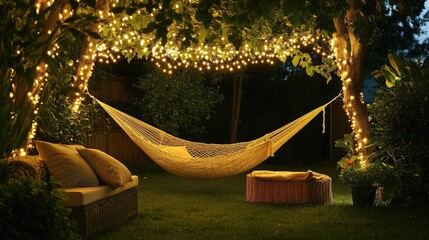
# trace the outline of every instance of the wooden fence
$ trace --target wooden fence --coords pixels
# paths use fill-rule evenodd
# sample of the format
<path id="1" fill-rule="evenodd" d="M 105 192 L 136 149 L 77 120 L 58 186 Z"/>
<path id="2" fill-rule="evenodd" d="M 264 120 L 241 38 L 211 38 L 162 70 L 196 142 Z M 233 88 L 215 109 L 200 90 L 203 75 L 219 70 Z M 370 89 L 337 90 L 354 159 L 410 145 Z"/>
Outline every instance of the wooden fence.
<path id="1" fill-rule="evenodd" d="M 108 122 L 108 116 L 102 109 L 98 116 L 94 117 L 94 126 L 95 132 L 92 136 L 88 137 L 86 145 L 89 147 L 99 149 L 111 155 L 125 164 L 139 164 L 152 161 L 127 135 L 111 118 Z M 100 81 L 96 88 L 91 90 L 91 93 L 100 100 L 111 105 L 129 104 L 129 98 L 132 87 L 130 81 L 122 77 L 115 77 L 105 81 Z M 341 101 L 336 101 L 328 108 L 329 132 L 330 152 L 329 153 L 331 161 L 336 161 L 344 155 L 344 151 L 335 147 L 335 140 L 342 138 L 344 133 L 350 133 L 351 130 L 347 118 L 343 109 Z"/>
<path id="2" fill-rule="evenodd" d="M 95 133 L 88 137 L 86 144 L 88 147 L 102 150 L 127 165 L 135 165 L 151 161 L 151 160 L 127 135 L 111 118 L 110 121 L 106 112 L 101 109 L 98 114 L 98 116 L 94 116 L 94 127 Z M 105 81 L 99 81 L 96 87 L 90 91 L 96 98 L 108 104 L 115 105 L 129 101 L 130 85 L 124 77 L 114 77 Z"/>

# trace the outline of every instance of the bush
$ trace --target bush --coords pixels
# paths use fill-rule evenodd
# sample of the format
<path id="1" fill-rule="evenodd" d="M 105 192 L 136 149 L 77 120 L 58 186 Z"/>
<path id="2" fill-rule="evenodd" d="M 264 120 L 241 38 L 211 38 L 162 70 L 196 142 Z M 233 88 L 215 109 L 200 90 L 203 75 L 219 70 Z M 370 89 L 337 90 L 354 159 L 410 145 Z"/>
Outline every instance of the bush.
<path id="1" fill-rule="evenodd" d="M 374 102 L 370 107 L 370 115 L 373 120 L 373 127 L 375 138 L 378 138 L 384 148 L 390 150 L 391 160 L 391 164 L 395 166 L 399 181 L 400 193 L 403 198 L 408 198 L 412 200 L 418 200 L 423 197 L 428 199 L 429 195 L 429 152 L 426 150 L 429 145 L 429 58 L 422 64 L 411 62 L 406 62 L 394 55 L 389 55 L 390 62 L 392 67 L 384 66 L 380 69 L 379 76 L 385 77 L 388 88 L 382 88 L 377 91 Z"/>
<path id="2" fill-rule="evenodd" d="M 42 140 L 52 142 L 67 144 L 83 144 L 83 143 L 89 133 L 90 134 L 93 129 L 93 121 L 90 119 L 95 116 L 98 110 L 94 104 L 90 102 L 82 104 L 78 112 L 73 111 L 73 103 L 67 96 L 68 93 L 73 92 L 71 85 L 71 81 L 73 74 L 73 69 L 67 66 L 59 67 L 57 73 L 50 76 L 55 79 L 63 77 L 70 80 L 56 81 L 59 83 L 52 86 L 45 92 L 49 92 L 49 96 L 46 101 L 40 108 L 37 116 L 38 128 L 36 134 L 36 138 Z"/>
<path id="3" fill-rule="evenodd" d="M 65 95 L 51 95 L 37 117 L 38 127 L 36 135 L 37 139 L 52 142 L 67 144 L 83 144 L 86 138 L 93 130 L 93 122 L 90 118 L 96 115 L 94 114 L 98 111 L 95 105 L 91 103 L 86 104 L 82 104 L 78 113 L 74 112 L 72 108 L 73 104 Z"/>
<path id="4" fill-rule="evenodd" d="M 210 114 L 214 112 L 214 108 L 216 104 L 222 101 L 223 97 L 213 83 L 218 82 L 217 75 L 211 79 L 206 75 L 196 70 L 189 69 L 175 72 L 171 75 L 167 75 L 158 69 L 154 68 L 139 77 L 139 82 L 135 85 L 141 93 L 143 97 L 134 99 L 133 104 L 140 114 L 139 118 L 169 133 L 177 136 L 198 137 L 205 133 L 204 122 L 210 119 Z"/>
<path id="5" fill-rule="evenodd" d="M 4 239 L 76 239 L 80 238 L 74 231 L 74 226 L 68 217 L 70 209 L 64 207 L 65 194 L 57 190 L 58 184 L 51 182 L 26 178 L 12 178 L 7 181 L 0 184 L 0 236 Z"/>

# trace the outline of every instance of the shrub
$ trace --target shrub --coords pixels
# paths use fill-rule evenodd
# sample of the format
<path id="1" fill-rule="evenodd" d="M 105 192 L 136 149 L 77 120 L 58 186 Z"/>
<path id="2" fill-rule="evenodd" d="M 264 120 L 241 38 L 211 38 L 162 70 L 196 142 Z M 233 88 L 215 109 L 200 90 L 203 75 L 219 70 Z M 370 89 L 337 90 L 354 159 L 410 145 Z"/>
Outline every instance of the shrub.
<path id="1" fill-rule="evenodd" d="M 207 75 L 192 69 L 174 72 L 172 75 L 167 75 L 155 67 L 139 78 L 139 82 L 135 86 L 141 93 L 142 98 L 135 98 L 133 104 L 140 114 L 139 118 L 165 131 L 174 135 L 198 137 L 205 133 L 204 121 L 209 120 L 211 112 L 213 113 L 215 105 L 222 101 L 223 97 L 213 83 L 217 81 L 217 76 L 211 79 L 207 79 Z"/>
<path id="2" fill-rule="evenodd" d="M 78 112 L 73 111 L 73 103 L 67 96 L 68 92 L 73 92 L 71 86 L 71 81 L 73 74 L 73 69 L 67 66 L 58 68 L 58 72 L 50 76 L 54 79 L 64 78 L 69 80 L 57 81 L 59 83 L 52 86 L 45 92 L 49 92 L 49 96 L 46 101 L 40 108 L 37 117 L 38 127 L 36 137 L 41 140 L 52 142 L 68 144 L 82 144 L 87 136 L 93 129 L 93 121 L 90 119 L 95 116 L 98 110 L 94 104 L 90 102 L 82 104 Z"/>
<path id="3" fill-rule="evenodd" d="M 37 117 L 38 125 L 36 136 L 38 139 L 46 141 L 67 144 L 83 144 L 88 134 L 91 134 L 93 127 L 93 122 L 91 119 L 95 114 L 98 111 L 95 105 L 91 103 L 82 104 L 78 113 L 74 112 L 72 108 L 73 104 L 65 95 L 51 95 Z"/>
<path id="4" fill-rule="evenodd" d="M 378 73 L 386 79 L 386 83 L 389 88 L 382 88 L 377 91 L 374 102 L 369 108 L 371 117 L 373 120 L 373 128 L 375 137 L 378 138 L 384 148 L 390 150 L 392 163 L 395 167 L 399 180 L 399 186 L 401 191 L 402 197 L 416 200 L 429 197 L 429 152 L 426 150 L 429 145 L 429 58 L 422 64 L 411 62 L 406 62 L 394 55 L 389 55 L 391 66 L 383 66 Z"/>
<path id="5" fill-rule="evenodd" d="M 70 209 L 64 207 L 64 202 L 65 194 L 57 190 L 58 184 L 54 182 L 48 181 L 36 180 L 28 178 L 12 178 L 0 185 L 0 236 L 4 239 L 77 239 L 80 237 L 74 231 L 74 226 L 68 217 Z"/>

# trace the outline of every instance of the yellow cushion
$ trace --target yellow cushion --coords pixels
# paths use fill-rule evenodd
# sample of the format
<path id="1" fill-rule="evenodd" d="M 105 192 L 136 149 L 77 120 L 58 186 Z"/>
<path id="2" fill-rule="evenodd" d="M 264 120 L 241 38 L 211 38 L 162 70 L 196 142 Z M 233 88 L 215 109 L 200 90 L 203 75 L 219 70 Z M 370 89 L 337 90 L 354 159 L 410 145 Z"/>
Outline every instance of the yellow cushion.
<path id="1" fill-rule="evenodd" d="M 192 157 L 187 150 L 188 149 L 184 146 L 160 146 L 159 148 L 164 151 L 174 155 L 182 157 L 190 158 Z"/>
<path id="2" fill-rule="evenodd" d="M 321 174 L 309 170 L 306 172 L 302 172 L 280 171 L 274 171 L 260 170 L 256 170 L 251 173 L 251 176 L 261 180 L 278 181 L 305 181 L 315 179 L 320 179 L 328 176 Z"/>
<path id="3" fill-rule="evenodd" d="M 117 188 L 113 188 L 108 185 L 103 185 L 92 187 L 83 187 L 67 188 L 63 189 L 68 196 L 67 201 L 63 204 L 67 207 L 77 207 L 86 205 L 96 201 L 113 195 L 137 186 L 138 186 L 138 177 L 133 174 L 131 181 L 122 186 Z"/>
<path id="4" fill-rule="evenodd" d="M 98 186 L 99 184 L 98 179 L 94 172 L 89 165 L 79 154 L 75 148 L 84 148 L 83 146 L 77 145 L 72 145 L 56 144 L 43 141 L 35 141 L 38 152 L 46 164 L 50 175 L 56 177 L 58 181 L 66 187 L 93 186 Z"/>
<path id="5" fill-rule="evenodd" d="M 97 149 L 82 148 L 77 150 L 82 157 L 87 161 L 94 171 L 95 173 L 102 182 L 116 188 L 123 185 L 131 180 L 131 172 L 120 162 L 116 159 L 104 152 Z"/>

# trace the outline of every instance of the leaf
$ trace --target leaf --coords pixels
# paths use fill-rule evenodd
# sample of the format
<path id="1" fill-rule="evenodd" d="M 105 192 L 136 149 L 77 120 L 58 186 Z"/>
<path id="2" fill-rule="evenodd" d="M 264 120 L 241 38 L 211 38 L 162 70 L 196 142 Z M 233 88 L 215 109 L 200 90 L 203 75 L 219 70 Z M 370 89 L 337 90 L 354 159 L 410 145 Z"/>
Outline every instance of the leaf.
<path id="1" fill-rule="evenodd" d="M 396 72 L 400 77 L 405 71 L 405 62 L 396 54 L 389 54 L 388 57 L 389 61 L 391 65 L 396 71 Z"/>
<path id="2" fill-rule="evenodd" d="M 394 84 L 387 80 L 386 79 L 385 83 L 388 88 L 390 88 L 394 86 Z"/>
<path id="3" fill-rule="evenodd" d="M 125 12 L 127 15 L 131 15 L 135 13 L 137 10 L 136 8 L 127 8 L 125 11 Z"/>
<path id="4" fill-rule="evenodd" d="M 300 61 L 300 56 L 296 55 L 293 57 L 292 63 L 294 67 L 297 67 Z"/>
<path id="5" fill-rule="evenodd" d="M 308 62 L 305 62 L 304 59 L 301 59 L 300 63 L 298 64 L 303 68 L 308 68 L 309 66 Z"/>
<path id="6" fill-rule="evenodd" d="M 314 69 L 311 67 L 307 67 L 306 70 L 307 75 L 309 76 L 313 76 L 314 72 Z"/>
<path id="7" fill-rule="evenodd" d="M 392 83 L 392 87 L 395 84 L 397 76 L 392 68 L 386 65 L 385 65 L 381 67 L 380 70 L 381 73 L 386 80 L 386 82 L 390 82 L 391 85 Z"/>
<path id="8" fill-rule="evenodd" d="M 277 58 L 280 58 L 278 59 L 284 63 L 286 62 L 287 58 L 287 56 L 283 54 L 282 54 Z"/>
<path id="9" fill-rule="evenodd" d="M 207 31 L 206 29 L 202 29 L 199 31 L 198 38 L 198 42 L 200 43 L 204 43 L 207 35 Z"/>
<path id="10" fill-rule="evenodd" d="M 144 55 L 144 53 L 142 49 L 138 49 L 137 52 L 137 59 L 142 59 Z"/>
<path id="11" fill-rule="evenodd" d="M 153 22 L 150 22 L 147 26 L 146 28 L 142 29 L 142 32 L 145 33 L 152 33 L 150 32 L 154 31 L 155 28 L 157 28 L 157 24 Z"/>
<path id="12" fill-rule="evenodd" d="M 311 60 L 311 57 L 309 53 L 304 53 L 301 58 L 302 58 L 302 61 L 307 61 Z"/>
<path id="13" fill-rule="evenodd" d="M 241 34 L 238 33 L 236 32 L 228 36 L 228 41 L 233 44 L 236 50 L 239 50 L 242 44 L 242 39 Z"/>
<path id="14" fill-rule="evenodd" d="M 229 33 L 228 28 L 224 27 L 223 29 L 222 27 L 222 41 L 224 44 L 227 43 L 228 39 L 228 35 Z"/>
<path id="15" fill-rule="evenodd" d="M 180 53 L 180 59 L 183 63 L 186 59 L 186 55 L 184 53 Z"/>
<path id="16" fill-rule="evenodd" d="M 110 13 L 111 12 L 115 14 L 119 14 L 125 11 L 127 9 L 124 7 L 114 7 L 110 9 Z"/>
<path id="17" fill-rule="evenodd" d="M 381 70 L 376 69 L 378 70 L 373 71 L 372 74 L 374 77 L 375 78 L 379 79 L 380 78 L 383 76 L 380 71 Z"/>

